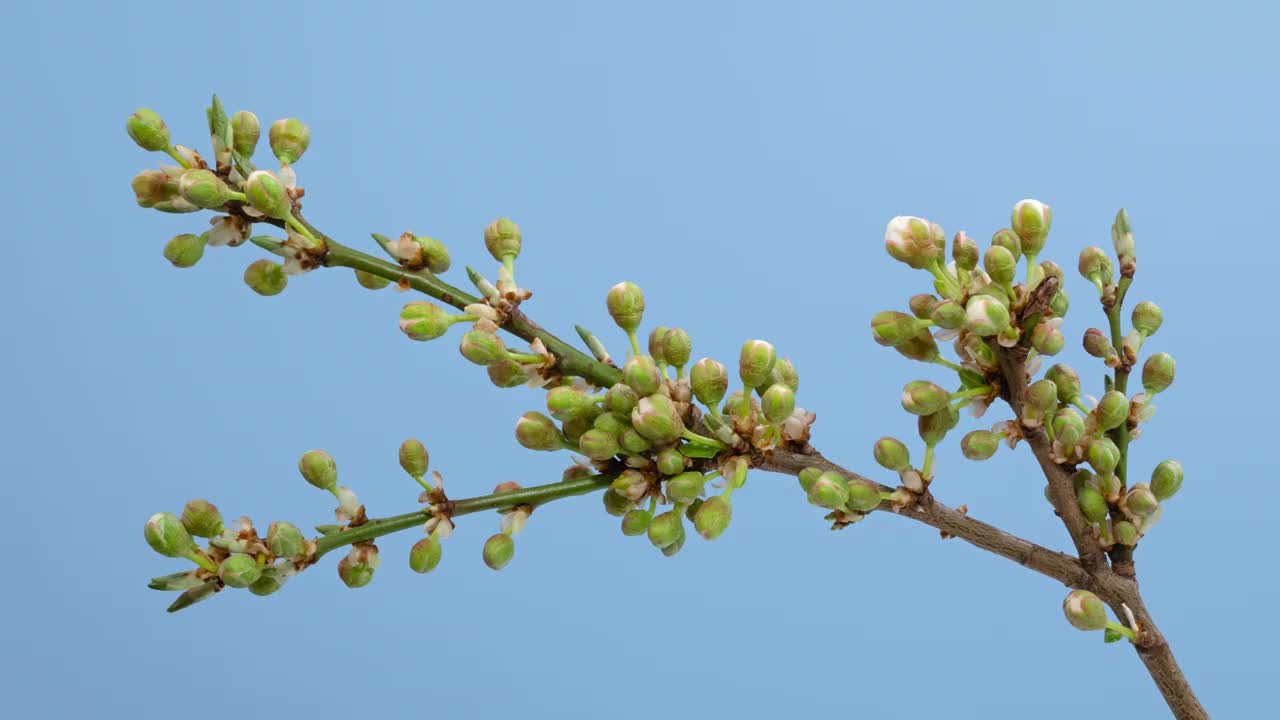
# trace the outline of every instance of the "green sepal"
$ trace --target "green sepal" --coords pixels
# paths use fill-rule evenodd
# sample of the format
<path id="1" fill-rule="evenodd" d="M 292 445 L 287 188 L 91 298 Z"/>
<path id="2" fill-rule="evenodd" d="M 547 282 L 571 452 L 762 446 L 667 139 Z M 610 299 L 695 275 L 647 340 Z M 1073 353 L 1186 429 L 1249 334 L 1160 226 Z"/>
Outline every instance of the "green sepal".
<path id="1" fill-rule="evenodd" d="M 713 458 L 717 456 L 721 450 L 710 446 L 697 443 L 685 443 L 678 448 L 679 452 L 686 457 L 691 458 Z"/>

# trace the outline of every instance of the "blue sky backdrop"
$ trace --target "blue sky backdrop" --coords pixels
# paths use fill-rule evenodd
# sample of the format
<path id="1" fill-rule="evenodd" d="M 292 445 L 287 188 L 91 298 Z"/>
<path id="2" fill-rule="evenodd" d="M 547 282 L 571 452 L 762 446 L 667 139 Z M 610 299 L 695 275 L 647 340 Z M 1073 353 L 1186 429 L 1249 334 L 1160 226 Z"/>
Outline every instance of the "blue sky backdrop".
<path id="1" fill-rule="evenodd" d="M 870 444 L 882 434 L 914 435 L 897 397 L 904 381 L 945 378 L 870 342 L 868 318 L 928 286 L 882 251 L 883 225 L 895 214 L 917 214 L 985 240 L 1024 196 L 1050 202 L 1056 217 L 1046 254 L 1070 270 L 1084 245 L 1104 244 L 1117 206 L 1130 209 L 1140 252 L 1133 298 L 1159 301 L 1167 322 L 1148 347 L 1176 355 L 1180 376 L 1132 452 L 1137 475 L 1171 455 L 1187 466 L 1186 485 L 1137 554 L 1145 595 L 1205 704 L 1220 717 L 1258 717 L 1269 704 L 1276 628 L 1273 544 L 1275 340 L 1264 323 L 1274 302 L 1276 7 L 1266 3 L 472 3 L 17 4 L 0 27 L 5 244 L 0 473 L 8 487 L 0 686 L 15 717 L 378 717 L 820 717 L 1075 717 L 1094 708 L 1116 717 L 1158 717 L 1164 707 L 1134 653 L 1065 624 L 1055 583 L 905 520 L 885 515 L 833 534 L 789 478 L 759 474 L 736 496 L 733 528 L 714 544 L 693 541 L 673 560 L 620 533 L 594 497 L 552 505 L 533 516 L 510 568 L 496 575 L 479 561 L 496 515 L 465 517 L 435 574 L 415 576 L 404 561 L 413 532 L 382 541 L 384 566 L 368 589 L 345 590 L 327 561 L 265 600 L 234 592 L 174 616 L 145 580 L 181 566 L 151 553 L 141 539 L 145 518 L 199 496 L 258 521 L 326 522 L 333 503 L 297 478 L 297 455 L 323 446 L 375 515 L 408 511 L 418 493 L 395 463 L 400 440 L 422 437 L 454 495 L 481 494 L 503 479 L 534 485 L 557 478 L 568 456 L 525 452 L 511 437 L 519 413 L 543 405 L 539 392 L 497 390 L 446 341 L 411 344 L 395 328 L 403 294 L 362 291 L 345 271 L 313 272 L 273 299 L 254 296 L 239 278 L 257 248 L 211 249 L 197 269 L 172 270 L 159 254 L 170 235 L 204 228 L 204 216 L 165 216 L 135 208 L 128 180 L 158 160 L 132 146 L 122 126 L 136 106 L 156 108 L 180 140 L 206 147 L 203 112 L 211 92 L 265 120 L 296 115 L 312 127 L 312 148 L 297 166 L 310 220 L 341 241 L 372 249 L 367 232 L 430 234 L 450 244 L 456 264 L 489 265 L 480 230 L 500 214 L 518 220 L 526 239 L 518 277 L 537 294 L 526 309 L 556 332 L 584 322 L 622 350 L 603 307 L 605 289 L 626 278 L 647 290 L 649 322 L 687 327 L 696 353 L 732 362 L 744 338 L 769 338 L 801 371 L 800 403 L 819 415 L 814 442 L 834 459 L 890 482 L 871 462 Z M 1068 545 L 1026 451 L 967 464 L 950 441 L 942 453 L 936 495 L 978 517 L 1058 549 Z M 1077 349 L 1081 332 L 1104 323 L 1087 283 L 1071 272 L 1068 358 L 1098 393 L 1101 372 Z"/>

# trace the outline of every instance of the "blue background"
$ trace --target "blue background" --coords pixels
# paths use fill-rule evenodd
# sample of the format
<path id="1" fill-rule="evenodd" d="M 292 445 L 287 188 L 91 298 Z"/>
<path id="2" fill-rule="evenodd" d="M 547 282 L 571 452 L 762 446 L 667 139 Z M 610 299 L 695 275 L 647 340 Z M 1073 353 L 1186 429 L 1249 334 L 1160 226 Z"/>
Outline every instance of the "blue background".
<path id="1" fill-rule="evenodd" d="M 570 717 L 961 716 L 1161 716 L 1164 706 L 1132 651 L 1070 628 L 1060 617 L 1061 586 L 891 515 L 833 535 L 789 478 L 757 474 L 737 497 L 731 532 L 666 560 L 642 540 L 623 538 L 594 497 L 556 504 L 535 514 L 508 569 L 497 575 L 480 564 L 480 544 L 497 526 L 496 515 L 465 517 L 437 572 L 417 577 L 404 563 L 414 532 L 382 541 L 384 566 L 369 589 L 345 590 L 329 560 L 266 600 L 232 592 L 176 616 L 144 582 L 180 566 L 149 552 L 140 535 L 146 516 L 206 496 L 232 516 L 325 523 L 333 503 L 298 479 L 295 458 L 310 447 L 327 448 L 374 515 L 414 508 L 416 488 L 396 467 L 396 447 L 405 436 L 424 438 L 455 496 L 484 493 L 502 479 L 537 484 L 558 478 L 567 456 L 529 453 L 512 442 L 514 418 L 542 403 L 534 391 L 499 391 L 455 353 L 453 340 L 411 344 L 395 328 L 402 294 L 362 291 L 344 270 L 301 276 L 278 298 L 257 298 L 239 279 L 257 248 L 211 249 L 197 269 L 172 270 L 159 253 L 168 236 L 204 227 L 204 216 L 165 216 L 135 208 L 128 180 L 157 161 L 131 145 L 123 121 L 139 105 L 159 110 L 178 139 L 206 148 L 203 111 L 211 91 L 268 121 L 292 114 L 311 125 L 313 146 L 298 166 L 309 218 L 337 239 L 373 250 L 366 233 L 414 230 L 449 242 L 456 262 L 490 267 L 479 234 L 499 214 L 517 219 L 526 236 L 517 276 L 537 294 L 526 308 L 556 332 L 585 322 L 622 352 L 602 305 L 606 288 L 628 278 L 647 289 L 649 322 L 689 328 L 696 352 L 732 361 L 743 338 L 765 336 L 801 370 L 801 404 L 819 413 L 815 443 L 833 458 L 888 481 L 869 458 L 875 437 L 914 433 L 896 398 L 904 381 L 944 377 L 869 342 L 867 318 L 928 286 L 882 251 L 883 225 L 895 214 L 917 214 L 986 239 L 1023 196 L 1050 202 L 1056 217 L 1047 253 L 1070 271 L 1082 246 L 1108 243 L 1112 214 L 1124 203 L 1136 227 L 1140 267 L 1131 298 L 1159 301 L 1167 322 L 1148 347 L 1175 354 L 1181 374 L 1132 452 L 1138 474 L 1172 454 L 1187 466 L 1187 484 L 1138 553 L 1146 598 L 1206 705 L 1220 717 L 1265 715 L 1277 632 L 1272 524 L 1274 340 L 1264 320 L 1273 304 L 1277 84 L 1270 4 L 906 3 L 860 8 L 850 4 L 582 4 L 435 6 L 235 4 L 17 4 L 0 30 L 5 253 L 1 472 L 6 482 L 3 690 L 14 716 L 357 716 Z M 962 461 L 952 441 L 941 455 L 938 497 L 1053 548 L 1068 545 L 1026 452 L 1002 453 L 983 466 Z M 1087 284 L 1071 271 L 1068 358 L 1097 390 L 1100 372 L 1077 348 L 1080 332 L 1103 323 Z"/>

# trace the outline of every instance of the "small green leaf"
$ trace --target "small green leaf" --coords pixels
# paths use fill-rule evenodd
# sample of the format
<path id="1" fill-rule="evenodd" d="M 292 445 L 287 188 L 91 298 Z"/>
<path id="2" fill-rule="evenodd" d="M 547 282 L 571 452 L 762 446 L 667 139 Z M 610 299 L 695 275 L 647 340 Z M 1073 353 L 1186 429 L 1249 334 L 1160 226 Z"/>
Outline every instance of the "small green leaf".
<path id="1" fill-rule="evenodd" d="M 679 452 L 686 457 L 693 458 L 714 458 L 720 451 L 719 449 L 705 445 L 693 443 L 688 443 L 683 445 L 679 448 Z"/>
<path id="2" fill-rule="evenodd" d="M 216 593 L 219 588 L 217 579 L 210 579 L 198 586 L 189 589 L 184 592 L 167 608 L 167 612 L 172 613 L 179 611 L 204 600 Z"/>

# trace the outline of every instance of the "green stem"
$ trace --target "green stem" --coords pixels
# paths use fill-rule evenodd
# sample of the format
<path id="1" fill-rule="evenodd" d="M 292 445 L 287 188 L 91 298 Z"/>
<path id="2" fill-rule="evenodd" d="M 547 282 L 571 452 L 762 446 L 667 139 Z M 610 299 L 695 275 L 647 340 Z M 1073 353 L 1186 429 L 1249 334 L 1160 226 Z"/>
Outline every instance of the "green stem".
<path id="1" fill-rule="evenodd" d="M 1106 628 L 1115 632 L 1121 635 L 1131 642 L 1136 641 L 1137 635 L 1135 631 L 1116 622 L 1112 621 L 1107 621 Z"/>
<path id="2" fill-rule="evenodd" d="M 508 358 L 524 364 L 540 364 L 546 360 L 544 356 L 527 353 L 523 353 L 507 350 Z"/>
<path id="3" fill-rule="evenodd" d="M 932 362 L 947 368 L 958 373 L 964 369 L 961 366 L 938 355 Z"/>
<path id="4" fill-rule="evenodd" d="M 285 217 L 285 223 L 305 238 L 311 243 L 313 249 L 317 249 L 323 246 L 321 242 L 311 233 L 310 229 L 291 214 Z"/>
<path id="5" fill-rule="evenodd" d="M 219 567 L 214 562 L 197 551 L 193 550 L 185 557 L 206 570 L 215 574 L 219 571 Z"/>
<path id="6" fill-rule="evenodd" d="M 177 152 L 175 147 L 169 146 L 164 151 L 167 155 L 180 165 L 183 169 L 191 169 L 191 164 Z"/>
<path id="7" fill-rule="evenodd" d="M 952 393 L 950 397 L 952 401 L 984 396 L 990 393 L 992 389 L 989 385 L 976 388 L 972 388 Z"/>
<path id="8" fill-rule="evenodd" d="M 1123 338 L 1120 319 L 1124 298 L 1133 279 L 1126 277 L 1121 277 L 1117 285 L 1114 304 L 1108 309 L 1107 313 L 1113 349 L 1120 355 L 1122 362 L 1114 371 L 1113 390 L 1127 395 L 1127 383 L 1131 368 L 1124 363 Z M 1115 472 L 1124 488 L 1127 474 L 1127 453 L 1130 435 L 1127 423 L 1123 423 L 1109 433 L 1120 452 L 1120 461 Z"/>
<path id="9" fill-rule="evenodd" d="M 935 454 L 935 444 L 927 443 L 921 470 L 921 475 L 924 480 L 931 480 Z"/>
<path id="10" fill-rule="evenodd" d="M 716 439 L 703 436 L 693 432 L 693 431 L 686 429 L 682 433 L 681 437 L 691 442 L 708 446 L 720 449 L 727 449 L 728 446 Z"/>

